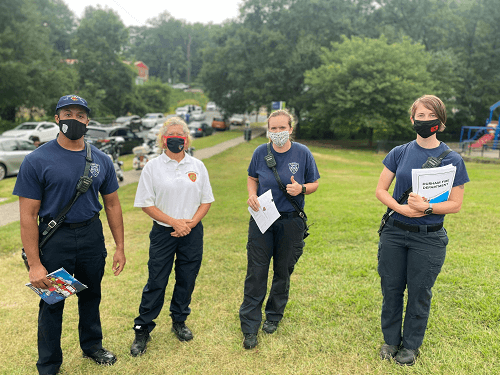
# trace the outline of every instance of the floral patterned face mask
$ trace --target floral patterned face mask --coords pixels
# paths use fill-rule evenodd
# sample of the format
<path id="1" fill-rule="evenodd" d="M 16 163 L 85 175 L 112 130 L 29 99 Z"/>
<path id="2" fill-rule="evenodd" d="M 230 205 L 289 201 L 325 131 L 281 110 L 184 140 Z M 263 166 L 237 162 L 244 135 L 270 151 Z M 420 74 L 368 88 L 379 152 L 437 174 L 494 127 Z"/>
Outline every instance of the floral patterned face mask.
<path id="1" fill-rule="evenodd" d="M 278 147 L 283 147 L 289 139 L 290 134 L 288 131 L 284 131 L 275 133 L 267 131 L 267 136 L 272 142 L 272 143 Z"/>

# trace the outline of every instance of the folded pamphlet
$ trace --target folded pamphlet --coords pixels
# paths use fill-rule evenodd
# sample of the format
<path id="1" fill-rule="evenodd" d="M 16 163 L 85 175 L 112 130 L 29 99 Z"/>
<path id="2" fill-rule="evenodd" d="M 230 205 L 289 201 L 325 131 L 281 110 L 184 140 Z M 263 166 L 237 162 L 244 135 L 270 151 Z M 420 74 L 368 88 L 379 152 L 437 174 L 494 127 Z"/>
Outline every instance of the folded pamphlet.
<path id="1" fill-rule="evenodd" d="M 48 289 L 36 288 L 30 282 L 25 285 L 37 293 L 47 304 L 53 304 L 63 300 L 68 297 L 87 288 L 87 286 L 78 281 L 78 280 L 69 274 L 64 268 L 61 268 L 47 275 L 47 278 L 52 282 L 52 286 Z"/>

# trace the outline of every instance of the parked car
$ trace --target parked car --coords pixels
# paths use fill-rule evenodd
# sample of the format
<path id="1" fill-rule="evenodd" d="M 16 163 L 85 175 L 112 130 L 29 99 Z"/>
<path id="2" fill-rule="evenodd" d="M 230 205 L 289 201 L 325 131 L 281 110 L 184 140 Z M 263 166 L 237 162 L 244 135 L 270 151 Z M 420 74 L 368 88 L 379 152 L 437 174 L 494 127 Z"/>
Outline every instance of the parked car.
<path id="1" fill-rule="evenodd" d="M 217 110 L 217 106 L 216 106 L 215 102 L 208 102 L 206 106 L 206 111 L 215 111 Z"/>
<path id="2" fill-rule="evenodd" d="M 104 125 L 99 122 L 95 120 L 91 120 L 93 119 L 89 120 L 88 126 L 102 126 Z"/>
<path id="3" fill-rule="evenodd" d="M 142 119 L 142 124 L 143 126 L 148 128 L 152 128 L 156 125 L 161 124 L 159 123 L 163 124 L 166 119 L 163 113 L 147 113 Z"/>
<path id="4" fill-rule="evenodd" d="M 143 130 L 143 126 L 141 117 L 137 115 L 133 115 L 131 116 L 123 116 L 116 118 L 112 123 L 116 125 L 128 127 L 130 130 L 135 131 L 141 131 Z"/>
<path id="5" fill-rule="evenodd" d="M 25 122 L 14 128 L 3 133 L 2 136 L 7 137 L 11 137 L 19 139 L 29 140 L 33 140 L 38 139 L 42 144 L 56 138 L 60 130 L 58 125 L 53 122 L 42 121 L 40 122 Z"/>
<path id="6" fill-rule="evenodd" d="M 229 123 L 228 120 L 227 120 L 222 117 L 214 117 L 212 123 L 212 128 L 216 130 L 226 131 L 229 127 Z"/>
<path id="7" fill-rule="evenodd" d="M 184 117 L 188 112 L 188 106 L 184 106 L 182 107 L 178 107 L 175 112 L 177 116 L 179 116 Z"/>
<path id="8" fill-rule="evenodd" d="M 99 148 L 100 148 L 107 144 L 111 140 L 116 140 L 117 137 L 122 137 L 124 141 L 120 150 L 121 154 L 125 154 L 132 153 L 132 149 L 137 146 L 142 144 L 144 142 L 143 138 L 139 137 L 127 127 L 118 126 L 102 127 L 92 127 L 88 126 L 86 135 L 85 136 L 85 140 Z"/>
<path id="9" fill-rule="evenodd" d="M 234 114 L 229 120 L 230 124 L 239 126 L 247 124 L 246 123 L 246 119 L 243 115 L 239 114 Z"/>
<path id="10" fill-rule="evenodd" d="M 164 124 L 165 123 L 160 123 L 149 130 L 147 134 L 147 140 L 156 140 L 156 139 L 158 135 L 159 131 Z M 177 116 L 174 114 L 170 114 L 165 117 L 165 121 L 172 117 L 173 117 Z"/>
<path id="11" fill-rule="evenodd" d="M 196 121 L 200 121 L 205 120 L 206 115 L 205 114 L 201 109 L 197 109 L 191 112 L 191 120 Z"/>
<path id="12" fill-rule="evenodd" d="M 176 89 L 180 89 L 185 90 L 183 89 L 188 89 L 190 86 L 184 83 L 179 83 L 172 85 L 172 88 Z"/>
<path id="13" fill-rule="evenodd" d="M 159 124 L 157 125 L 148 131 L 147 135 L 147 139 L 150 140 L 156 140 L 157 137 L 160 130 L 163 125 L 164 124 Z"/>
<path id="14" fill-rule="evenodd" d="M 196 137 L 210 136 L 213 132 L 213 128 L 208 124 L 204 122 L 191 122 L 188 126 L 191 136 Z"/>
<path id="15" fill-rule="evenodd" d="M 7 176 L 16 175 L 18 174 L 20 166 L 26 156 L 37 147 L 30 141 L 21 139 L 5 137 L 0 137 L 0 181 Z"/>

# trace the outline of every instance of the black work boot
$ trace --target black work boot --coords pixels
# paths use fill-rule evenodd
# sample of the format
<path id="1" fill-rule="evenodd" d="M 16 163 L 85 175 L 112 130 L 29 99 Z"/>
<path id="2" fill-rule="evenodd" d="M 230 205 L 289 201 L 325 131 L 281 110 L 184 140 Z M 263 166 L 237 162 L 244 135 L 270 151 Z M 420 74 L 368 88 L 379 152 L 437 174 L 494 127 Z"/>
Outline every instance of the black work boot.
<path id="1" fill-rule="evenodd" d="M 172 330 L 180 341 L 189 341 L 193 339 L 193 335 L 190 329 L 186 326 L 185 322 L 177 322 L 173 321 L 172 324 Z"/>
<path id="2" fill-rule="evenodd" d="M 278 327 L 279 321 L 274 321 L 266 320 L 263 325 L 262 330 L 267 333 L 270 334 L 272 334 L 276 331 Z"/>
<path id="3" fill-rule="evenodd" d="M 251 349 L 257 346 L 258 344 L 257 335 L 252 333 L 244 333 L 244 338 L 243 345 L 245 349 Z"/>
<path id="4" fill-rule="evenodd" d="M 145 353 L 147 348 L 147 344 L 151 339 L 147 327 L 142 327 L 138 325 L 134 327 L 135 334 L 135 338 L 133 342 L 131 347 L 130 352 L 133 357 L 139 356 Z"/>
<path id="5" fill-rule="evenodd" d="M 395 357 L 398 351 L 400 346 L 398 345 L 393 345 L 383 344 L 381 347 L 380 351 L 380 355 L 381 359 L 385 360 L 389 360 Z"/>
<path id="6" fill-rule="evenodd" d="M 396 356 L 394 358 L 396 362 L 400 365 L 405 366 L 411 366 L 415 364 L 416 360 L 419 355 L 419 349 L 408 349 L 403 346 L 398 352 Z"/>

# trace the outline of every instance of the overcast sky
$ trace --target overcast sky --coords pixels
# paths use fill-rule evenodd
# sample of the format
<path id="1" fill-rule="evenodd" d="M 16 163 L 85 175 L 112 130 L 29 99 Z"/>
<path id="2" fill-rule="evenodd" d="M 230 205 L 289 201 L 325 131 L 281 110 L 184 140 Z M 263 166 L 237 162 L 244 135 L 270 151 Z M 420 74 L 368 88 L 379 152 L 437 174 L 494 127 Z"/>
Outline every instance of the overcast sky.
<path id="1" fill-rule="evenodd" d="M 228 19 L 236 18 L 239 13 L 239 5 L 242 0 L 218 0 L 214 1 L 200 0 L 169 0 L 165 1 L 153 0 L 82 0 L 78 1 L 70 0 L 63 0 L 78 18 L 82 18 L 84 10 L 86 6 L 95 6 L 99 5 L 103 8 L 107 7 L 112 9 L 117 12 L 126 26 L 140 26 L 146 24 L 147 19 L 154 18 L 162 12 L 167 11 L 176 19 L 183 19 L 190 23 L 210 23 L 219 24 Z"/>

